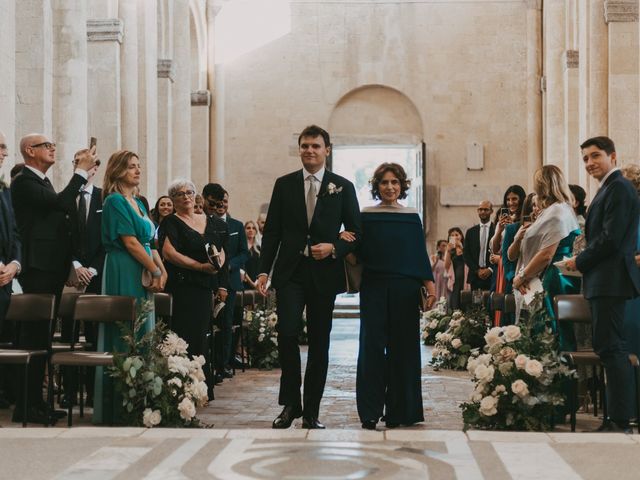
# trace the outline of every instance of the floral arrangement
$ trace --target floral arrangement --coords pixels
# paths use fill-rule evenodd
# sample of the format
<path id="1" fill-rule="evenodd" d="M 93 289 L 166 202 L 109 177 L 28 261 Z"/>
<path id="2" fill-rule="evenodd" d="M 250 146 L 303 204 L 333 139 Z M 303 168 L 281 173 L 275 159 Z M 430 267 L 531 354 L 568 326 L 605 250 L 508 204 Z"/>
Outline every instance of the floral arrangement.
<path id="1" fill-rule="evenodd" d="M 558 353 L 556 338 L 548 324 L 549 317 L 542 304 L 542 295 L 535 299 L 536 305 L 530 318 L 522 321 L 519 326 L 494 327 L 485 334 L 486 345 L 483 354 L 476 350 L 468 362 L 467 367 L 476 385 L 469 402 L 461 404 L 465 430 L 471 427 L 484 429 L 545 431 L 553 427 L 553 415 L 565 402 L 563 388 L 566 382 L 576 374 L 562 360 Z"/>
<path id="2" fill-rule="evenodd" d="M 431 310 L 423 312 L 421 319 L 421 337 L 424 345 L 434 345 L 436 341 L 436 335 L 439 333 L 444 333 L 448 328 L 451 317 L 447 312 L 447 303 L 445 298 L 441 297 Z"/>
<path id="3" fill-rule="evenodd" d="M 187 354 L 188 344 L 176 334 L 166 329 L 162 322 L 157 323 L 154 329 L 144 335 L 140 335 L 141 329 L 146 320 L 149 311 L 153 308 L 151 302 L 145 302 L 140 309 L 133 330 L 127 325 L 120 325 L 128 352 L 114 355 L 114 366 L 110 369 L 117 390 L 122 394 L 123 418 L 126 425 L 153 427 L 157 426 L 168 427 L 197 427 L 200 423 L 196 416 L 196 406 L 204 406 L 208 400 L 208 390 L 202 367 L 206 361 L 203 356 L 189 358 Z"/>
<path id="4" fill-rule="evenodd" d="M 432 351 L 431 365 L 437 369 L 441 368 L 457 370 L 465 370 L 467 362 L 473 350 L 481 348 L 485 343 L 485 335 L 489 318 L 484 308 L 476 308 L 464 314 L 458 310 L 454 311 L 449 319 L 446 331 L 435 333 L 436 342 Z"/>
<path id="5" fill-rule="evenodd" d="M 245 310 L 245 317 L 248 322 L 249 344 L 249 352 L 252 366 L 263 369 L 270 369 L 279 367 L 278 348 L 278 333 L 276 327 L 278 317 L 275 311 L 271 309 L 263 310 Z"/>

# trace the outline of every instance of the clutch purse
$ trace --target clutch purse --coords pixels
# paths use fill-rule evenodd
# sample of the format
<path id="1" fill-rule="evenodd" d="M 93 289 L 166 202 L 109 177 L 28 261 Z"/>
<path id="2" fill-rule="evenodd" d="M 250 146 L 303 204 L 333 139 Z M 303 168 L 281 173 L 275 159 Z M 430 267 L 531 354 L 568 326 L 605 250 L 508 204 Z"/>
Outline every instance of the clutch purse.
<path id="1" fill-rule="evenodd" d="M 207 256 L 209 261 L 216 269 L 218 272 L 222 268 L 225 262 L 226 257 L 223 247 L 218 250 L 216 246 L 208 243 L 205 245 Z"/>
<path id="2" fill-rule="evenodd" d="M 350 254 L 345 257 L 344 264 L 346 291 L 348 293 L 358 293 L 360 290 L 362 276 L 363 266 L 362 264 L 357 262 L 357 258 L 352 254 Z"/>
<path id="3" fill-rule="evenodd" d="M 148 288 L 152 285 L 153 281 L 153 277 L 150 271 L 144 268 L 142 270 L 141 281 L 142 285 L 144 288 Z"/>

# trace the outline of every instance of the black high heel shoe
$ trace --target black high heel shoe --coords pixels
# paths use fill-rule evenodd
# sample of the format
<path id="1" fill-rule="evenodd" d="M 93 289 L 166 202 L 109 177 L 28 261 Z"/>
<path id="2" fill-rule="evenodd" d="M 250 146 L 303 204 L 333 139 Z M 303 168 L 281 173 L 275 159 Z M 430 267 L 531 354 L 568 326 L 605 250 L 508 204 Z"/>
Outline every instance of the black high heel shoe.
<path id="1" fill-rule="evenodd" d="M 377 422 L 376 420 L 368 420 L 362 422 L 362 428 L 368 430 L 376 430 Z"/>

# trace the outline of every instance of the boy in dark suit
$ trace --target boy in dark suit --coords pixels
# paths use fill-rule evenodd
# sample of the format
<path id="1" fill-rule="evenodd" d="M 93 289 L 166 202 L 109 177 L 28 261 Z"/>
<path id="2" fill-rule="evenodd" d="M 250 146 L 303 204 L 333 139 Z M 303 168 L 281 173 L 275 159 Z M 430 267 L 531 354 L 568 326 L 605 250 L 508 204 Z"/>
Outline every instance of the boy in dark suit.
<path id="1" fill-rule="evenodd" d="M 626 300 L 637 296 L 640 292 L 640 275 L 635 263 L 635 251 L 640 210 L 637 193 L 632 184 L 624 178 L 616 166 L 616 153 L 613 141 L 607 137 L 594 137 L 584 142 L 581 146 L 583 161 L 588 174 L 600 182 L 600 187 L 587 212 L 585 231 L 587 246 L 579 255 L 566 261 L 567 269 L 582 271 L 584 296 L 589 300 L 592 314 L 593 347 L 605 367 L 607 379 L 607 400 L 609 419 L 605 419 L 598 431 L 631 433 L 628 420 L 634 415 L 634 399 L 632 369 L 628 356 L 629 352 L 624 336 L 623 321 Z"/>
<path id="2" fill-rule="evenodd" d="M 277 179 L 272 194 L 263 235 L 259 275 L 256 283 L 259 291 L 266 296 L 267 279 L 273 267 L 272 283 L 276 291 L 278 322 L 278 349 L 282 371 L 280 385 L 279 404 L 284 406 L 282 413 L 273 421 L 273 428 L 288 428 L 295 418 L 303 416 L 303 428 L 325 428 L 318 420 L 319 407 L 325 386 L 328 363 L 329 338 L 336 294 L 346 291 L 343 257 L 355 249 L 361 232 L 360 213 L 354 185 L 346 179 L 326 170 L 326 159 L 331 150 L 329 134 L 321 128 L 314 125 L 304 129 L 298 140 L 300 157 L 304 168 Z M 304 382 L 304 403 L 300 396 L 301 377 L 298 338 L 302 314 L 306 306 L 309 344 L 308 358 Z M 351 243 L 338 239 L 342 225 L 347 231 L 354 232 L 357 241 Z"/>

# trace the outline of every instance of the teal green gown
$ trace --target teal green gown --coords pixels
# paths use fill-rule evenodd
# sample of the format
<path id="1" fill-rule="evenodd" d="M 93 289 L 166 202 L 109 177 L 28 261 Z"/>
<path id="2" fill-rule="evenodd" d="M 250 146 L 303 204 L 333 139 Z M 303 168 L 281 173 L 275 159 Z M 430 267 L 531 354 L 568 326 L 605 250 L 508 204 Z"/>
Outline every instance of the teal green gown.
<path id="1" fill-rule="evenodd" d="M 143 266 L 131 256 L 122 243 L 121 236 L 135 236 L 151 257 L 155 228 L 140 200 L 136 199 L 140 210 L 145 215 L 141 217 L 131 206 L 122 194 L 112 193 L 104 200 L 102 216 L 102 239 L 106 254 L 103 277 L 103 294 L 137 297 L 138 301 L 150 299 L 151 295 L 142 285 L 141 279 Z M 93 424 L 117 423 L 122 409 L 122 397 L 115 391 L 112 379 L 103 368 L 97 368 L 95 386 Z M 120 329 L 114 324 L 100 326 L 97 351 L 111 351 L 126 352 L 126 347 L 121 338 Z M 156 321 L 151 311 L 140 335 L 152 330 Z"/>

